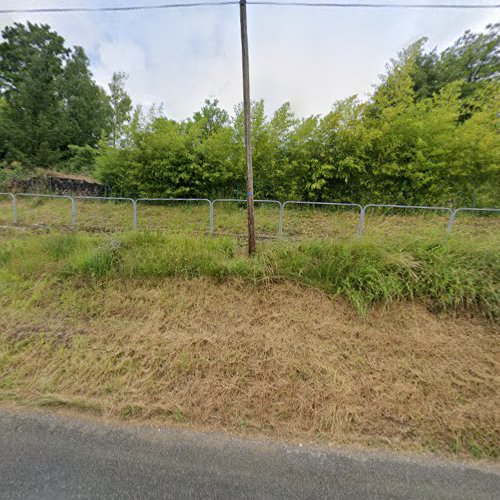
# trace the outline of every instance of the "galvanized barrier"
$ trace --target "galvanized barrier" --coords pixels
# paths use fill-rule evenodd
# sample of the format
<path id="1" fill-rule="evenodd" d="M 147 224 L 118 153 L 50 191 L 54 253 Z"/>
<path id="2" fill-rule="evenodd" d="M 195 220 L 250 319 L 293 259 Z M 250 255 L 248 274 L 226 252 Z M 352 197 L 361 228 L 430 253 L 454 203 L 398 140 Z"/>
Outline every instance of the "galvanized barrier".
<path id="1" fill-rule="evenodd" d="M 407 209 L 421 210 L 444 211 L 448 211 L 451 215 L 452 211 L 450 208 L 443 207 L 425 206 L 402 205 L 388 204 L 368 204 L 362 208 L 359 225 L 358 232 L 358 237 L 361 238 L 363 233 L 365 217 L 366 213 L 366 209 L 372 207 L 384 208 Z"/>
<path id="2" fill-rule="evenodd" d="M 132 203 L 133 211 L 133 225 L 135 229 L 137 226 L 137 205 L 135 200 L 131 198 L 123 197 L 110 197 L 88 196 L 76 196 L 74 200 L 90 200 L 113 201 L 129 201 Z M 75 222 L 76 224 L 76 217 Z"/>
<path id="3" fill-rule="evenodd" d="M 15 195 L 11 193 L 8 193 L 0 192 L 0 196 L 7 196 L 11 198 L 12 200 L 12 214 L 13 224 L 17 224 L 17 207 Z"/>
<path id="4" fill-rule="evenodd" d="M 135 200 L 136 206 L 137 211 L 139 202 L 153 202 L 157 201 L 178 202 L 207 202 L 209 205 L 209 223 L 210 231 L 212 234 L 213 214 L 213 202 L 206 198 L 140 198 Z M 137 215 L 136 211 L 135 224 L 136 229 L 138 226 Z"/>
<path id="5" fill-rule="evenodd" d="M 448 222 L 447 231 L 449 233 L 451 233 L 453 224 L 455 220 L 457 212 L 462 212 L 468 211 L 477 212 L 487 212 L 500 213 L 500 209 L 498 208 L 459 208 L 454 210 L 453 210 L 451 214 Z"/>
<path id="6" fill-rule="evenodd" d="M 283 236 L 284 211 L 287 204 L 306 205 L 332 206 L 349 207 L 355 207 L 360 210 L 360 215 L 363 211 L 363 207 L 361 205 L 352 203 L 321 202 L 297 201 L 285 201 L 281 207 L 280 214 L 279 237 L 281 240 Z"/>
<path id="7" fill-rule="evenodd" d="M 231 202 L 234 203 L 247 203 L 247 199 L 216 199 L 211 202 L 210 225 L 210 234 L 213 234 L 214 230 L 214 207 L 215 203 Z M 254 200 L 254 203 L 260 203 L 277 204 L 280 208 L 280 215 L 282 210 L 282 205 L 280 201 L 276 200 Z M 280 219 L 281 221 L 281 214 Z"/>
<path id="8" fill-rule="evenodd" d="M 140 198 L 136 200 L 132 198 L 118 197 L 79 196 L 39 194 L 31 193 L 14 193 L 0 192 L 0 196 L 9 196 L 12 200 L 12 219 L 14 224 L 18 224 L 18 198 L 23 197 L 57 199 L 66 199 L 71 201 L 71 224 L 76 226 L 77 218 L 77 200 L 120 201 L 132 202 L 133 214 L 133 227 L 138 228 L 138 203 L 159 201 L 168 202 L 200 202 L 209 204 L 209 220 L 210 234 L 214 234 L 214 203 L 247 203 L 247 199 L 219 199 L 211 200 L 207 198 Z M 362 237 L 364 229 L 367 209 L 372 208 L 382 208 L 449 212 L 450 216 L 447 225 L 447 232 L 451 234 L 456 215 L 460 212 L 485 212 L 500 213 L 500 208 L 475 208 L 463 207 L 453 210 L 446 207 L 425 206 L 390 204 L 369 204 L 363 207 L 359 204 L 351 203 L 298 201 L 293 200 L 282 202 L 276 200 L 254 200 L 255 203 L 270 204 L 277 204 L 279 208 L 279 238 L 283 239 L 284 212 L 286 205 L 300 205 L 353 207 L 360 211 L 357 237 Z"/>
<path id="9" fill-rule="evenodd" d="M 17 202 L 17 198 L 22 197 L 42 198 L 57 199 L 66 199 L 70 200 L 71 204 L 71 224 L 73 227 L 76 223 L 76 203 L 74 198 L 68 195 L 51 195 L 43 194 L 21 193 L 17 193 L 14 195 L 13 206 L 13 220 L 16 225 L 18 221 Z"/>

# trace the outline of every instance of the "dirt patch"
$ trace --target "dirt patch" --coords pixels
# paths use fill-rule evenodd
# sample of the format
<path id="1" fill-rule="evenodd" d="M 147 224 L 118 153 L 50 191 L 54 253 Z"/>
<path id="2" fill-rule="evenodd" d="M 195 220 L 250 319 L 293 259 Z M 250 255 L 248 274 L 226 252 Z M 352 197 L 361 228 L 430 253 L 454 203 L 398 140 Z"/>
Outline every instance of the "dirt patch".
<path id="1" fill-rule="evenodd" d="M 337 444 L 383 445 L 399 449 L 422 449 L 479 456 L 498 457 L 500 391 L 499 326 L 477 318 L 431 314 L 422 304 L 395 304 L 372 310 L 364 320 L 344 300 L 333 300 L 319 291 L 288 283 L 252 286 L 234 281 L 219 283 L 205 279 L 190 280 L 172 279 L 158 281 L 114 281 L 90 290 L 82 290 L 85 308 L 76 296 L 74 305 L 68 308 L 68 297 L 50 297 L 42 310 L 28 312 L 11 308 L 0 318 L 0 399 L 34 402 L 49 397 L 60 401 L 82 400 L 102 409 L 102 414 L 129 419 L 182 422 L 209 428 L 221 428 Z"/>

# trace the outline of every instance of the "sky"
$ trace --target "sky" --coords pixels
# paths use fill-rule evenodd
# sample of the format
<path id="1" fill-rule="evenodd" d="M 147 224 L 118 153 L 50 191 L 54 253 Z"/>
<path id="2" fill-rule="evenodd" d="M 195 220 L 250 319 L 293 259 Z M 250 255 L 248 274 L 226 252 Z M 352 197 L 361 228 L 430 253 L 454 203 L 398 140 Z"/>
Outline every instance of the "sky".
<path id="1" fill-rule="evenodd" d="M 427 47 L 442 49 L 449 45 L 467 29 L 480 32 L 488 23 L 500 21 L 500 10 L 458 11 L 444 10 L 350 9 L 255 6 L 248 5 L 251 99 L 264 99 L 267 113 L 271 113 L 286 101 L 290 101 L 293 110 L 300 116 L 328 113 L 335 101 L 356 94 L 363 99 L 369 95 L 389 60 L 405 47 L 424 36 L 429 38 Z M 135 103 L 147 108 L 154 104 L 163 104 L 164 113 L 170 118 L 185 119 L 202 106 L 205 99 L 218 98 L 221 106 L 230 111 L 242 100 L 241 56 L 239 10 L 237 5 L 178 9 L 101 13 L 0 14 L 0 28 L 15 22 L 47 23 L 66 39 L 67 46 L 81 45 L 89 56 L 94 79 L 105 88 L 116 70 L 128 73 L 127 90 Z M 167 3 L 174 0 L 2 0 L 1 8 L 15 8 L 116 6 Z M 419 0 L 419 3 L 466 3 L 471 0 Z M 473 2 L 494 5 L 498 0 L 478 0 Z M 384 0 L 388 3 L 410 2 L 412 0 Z M 376 4 L 382 0 L 366 0 Z"/>

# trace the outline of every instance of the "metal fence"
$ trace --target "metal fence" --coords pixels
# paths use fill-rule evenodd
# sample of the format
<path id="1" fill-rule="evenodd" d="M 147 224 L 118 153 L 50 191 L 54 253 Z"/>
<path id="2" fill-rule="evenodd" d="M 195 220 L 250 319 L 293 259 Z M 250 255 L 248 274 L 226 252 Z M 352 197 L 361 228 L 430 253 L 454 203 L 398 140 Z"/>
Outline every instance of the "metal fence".
<path id="1" fill-rule="evenodd" d="M 208 204 L 209 208 L 208 221 L 209 234 L 215 234 L 214 212 L 216 204 L 233 203 L 246 204 L 247 200 L 243 199 L 219 199 L 211 200 L 207 198 L 141 198 L 137 199 L 121 197 L 76 196 L 62 195 L 55 195 L 28 193 L 16 193 L 0 192 L 0 196 L 11 197 L 12 219 L 13 224 L 19 224 L 18 203 L 18 198 L 67 199 L 71 208 L 71 225 L 76 227 L 78 220 L 78 207 L 77 202 L 83 203 L 87 200 L 103 202 L 124 202 L 130 205 L 132 209 L 131 220 L 133 228 L 138 228 L 138 213 L 140 206 L 149 203 L 167 202 L 172 203 L 195 203 Z M 366 225 L 367 211 L 371 208 L 391 209 L 418 211 L 432 211 L 447 214 L 447 224 L 446 229 L 448 233 L 452 232 L 457 214 L 461 212 L 500 214 L 500 208 L 476 208 L 464 207 L 453 209 L 446 207 L 388 204 L 369 204 L 364 206 L 354 203 L 316 202 L 291 200 L 283 202 L 276 200 L 255 200 L 256 204 L 278 205 L 279 210 L 277 223 L 278 231 L 277 238 L 282 239 L 284 235 L 284 229 L 285 223 L 284 219 L 286 206 L 292 206 L 331 207 L 350 208 L 355 210 L 358 218 L 356 235 L 361 239 Z"/>
<path id="2" fill-rule="evenodd" d="M 211 202 L 210 223 L 210 233 L 213 234 L 214 232 L 214 207 L 216 203 L 233 203 L 244 204 L 248 203 L 246 199 L 216 199 Z M 279 208 L 278 233 L 279 238 L 281 238 L 282 203 L 277 200 L 263 200 L 255 199 L 253 204 L 277 204 Z"/>
<path id="3" fill-rule="evenodd" d="M 124 202 L 128 204 L 130 202 L 132 205 L 132 219 L 133 227 L 136 228 L 137 226 L 137 203 L 135 199 L 124 197 L 111 197 L 89 196 L 77 196 L 73 199 L 84 202 L 88 200 L 92 201 L 105 202 Z M 76 214 L 73 225 L 77 223 Z M 76 202 L 75 204 L 75 211 L 76 209 Z"/>
<path id="4" fill-rule="evenodd" d="M 287 205 L 317 206 L 324 207 L 353 207 L 360 210 L 360 216 L 359 220 L 358 227 L 362 220 L 363 208 L 360 204 L 347 203 L 327 202 L 294 201 L 286 201 L 281 204 L 280 216 L 279 233 L 280 240 L 283 236 L 284 212 Z M 358 229 L 359 237 L 361 235 Z"/>
<path id="5" fill-rule="evenodd" d="M 360 221 L 358 231 L 358 236 L 362 237 L 363 232 L 365 223 L 366 210 L 370 208 L 376 208 L 395 209 L 425 211 L 448 212 L 452 216 L 452 209 L 444 207 L 424 206 L 409 205 L 387 204 L 369 204 L 361 208 Z"/>

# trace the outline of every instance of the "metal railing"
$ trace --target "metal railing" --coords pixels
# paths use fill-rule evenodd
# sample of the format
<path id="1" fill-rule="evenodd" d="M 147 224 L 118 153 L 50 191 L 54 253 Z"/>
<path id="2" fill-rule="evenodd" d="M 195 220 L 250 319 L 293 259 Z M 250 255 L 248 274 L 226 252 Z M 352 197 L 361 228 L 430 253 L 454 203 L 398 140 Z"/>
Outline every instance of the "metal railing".
<path id="1" fill-rule="evenodd" d="M 111 201 L 124 201 L 132 203 L 133 211 L 133 227 L 137 229 L 137 204 L 135 199 L 124 197 L 110 197 L 88 196 L 76 196 L 74 200 L 89 200 L 106 201 L 104 202 Z M 75 218 L 75 224 L 76 222 L 76 216 Z M 75 205 L 76 208 L 76 202 Z"/>
<path id="2" fill-rule="evenodd" d="M 140 203 L 149 202 L 197 202 L 209 204 L 209 231 L 211 235 L 215 233 L 214 208 L 216 203 L 234 203 L 247 204 L 247 199 L 224 199 L 220 198 L 212 200 L 205 198 L 140 198 L 136 199 L 123 197 L 76 196 L 27 193 L 18 193 L 0 192 L 0 196 L 9 196 L 12 201 L 12 218 L 13 224 L 19 224 L 18 203 L 18 197 L 53 199 L 68 199 L 71 204 L 71 226 L 77 226 L 77 201 L 94 200 L 108 202 L 130 202 L 132 206 L 132 223 L 134 228 L 138 229 L 138 211 Z M 459 212 L 481 212 L 500 213 L 500 208 L 482 208 L 462 207 L 454 209 L 446 207 L 388 204 L 368 204 L 364 206 L 354 203 L 320 202 L 290 200 L 283 202 L 276 200 L 253 200 L 257 204 L 273 204 L 279 206 L 278 238 L 282 240 L 284 229 L 284 213 L 287 205 L 314 206 L 325 206 L 355 208 L 359 213 L 359 219 L 357 231 L 357 237 L 362 238 L 367 214 L 367 209 L 376 208 L 433 211 L 450 213 L 447 225 L 447 232 L 451 234 L 456 217 Z"/>
<path id="3" fill-rule="evenodd" d="M 137 207 L 139 206 L 139 202 L 193 202 L 207 202 L 209 205 L 209 223 L 210 231 L 212 234 L 213 222 L 213 202 L 206 198 L 140 198 L 135 200 L 136 206 L 136 215 L 134 221 L 134 227 L 138 228 L 137 213 Z"/>
<path id="4" fill-rule="evenodd" d="M 214 234 L 214 207 L 215 203 L 231 202 L 234 203 L 247 203 L 247 199 L 216 199 L 211 202 L 210 227 L 210 234 Z M 255 199 L 253 203 L 261 204 L 259 203 L 266 204 L 278 204 L 279 208 L 279 224 L 281 224 L 282 203 L 277 200 L 263 200 Z M 280 230 L 281 226 L 279 225 L 278 231 L 280 235 Z"/>
<path id="5" fill-rule="evenodd" d="M 44 194 L 22 193 L 16 193 L 13 197 L 13 219 L 16 221 L 13 223 L 17 223 L 18 219 L 17 202 L 18 197 L 46 198 L 53 199 L 66 199 L 70 200 L 71 206 L 71 225 L 75 226 L 76 222 L 76 203 L 75 198 L 68 195 L 52 195 Z"/>
<path id="6" fill-rule="evenodd" d="M 283 228 L 284 212 L 286 204 L 293 205 L 291 204 L 300 205 L 309 205 L 328 206 L 351 207 L 359 208 L 360 212 L 360 222 L 361 220 L 361 215 L 363 212 L 363 207 L 358 204 L 348 203 L 326 202 L 320 202 L 298 201 L 286 201 L 281 205 L 280 218 L 279 236 L 281 240 L 283 236 Z"/>
<path id="7" fill-rule="evenodd" d="M 363 232 L 364 228 L 364 224 L 366 209 L 373 207 L 395 209 L 419 210 L 434 211 L 446 211 L 452 214 L 452 209 L 445 207 L 423 206 L 409 205 L 387 204 L 368 204 L 362 208 L 360 218 L 358 233 L 358 237 L 362 237 Z"/>
<path id="8" fill-rule="evenodd" d="M 458 208 L 454 210 L 453 210 L 449 219 L 447 227 L 447 232 L 451 234 L 453 224 L 455 220 L 457 212 L 462 212 L 468 211 L 475 212 L 487 212 L 500 213 L 500 208 Z"/>

